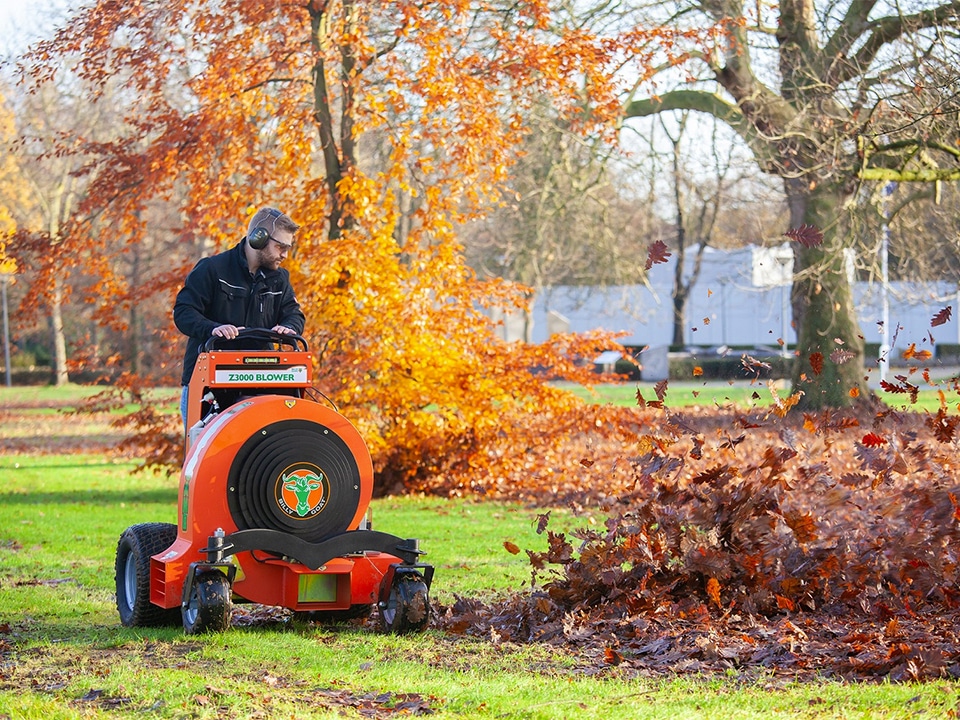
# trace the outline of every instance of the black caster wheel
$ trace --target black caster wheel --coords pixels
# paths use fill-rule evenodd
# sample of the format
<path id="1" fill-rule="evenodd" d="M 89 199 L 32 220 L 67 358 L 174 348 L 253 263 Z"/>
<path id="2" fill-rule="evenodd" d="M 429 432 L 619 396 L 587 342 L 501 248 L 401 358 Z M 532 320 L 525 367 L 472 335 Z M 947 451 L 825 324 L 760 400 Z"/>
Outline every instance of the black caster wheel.
<path id="1" fill-rule="evenodd" d="M 387 598 L 379 603 L 379 627 L 384 633 L 401 634 L 422 631 L 428 626 L 430 610 L 428 588 L 422 576 L 418 573 L 395 573 Z"/>
<path id="2" fill-rule="evenodd" d="M 229 581 L 222 573 L 214 571 L 199 574 L 194 580 L 188 600 L 182 607 L 182 620 L 184 629 L 187 634 L 195 634 L 224 631 L 229 628 L 232 611 L 231 589 Z"/>

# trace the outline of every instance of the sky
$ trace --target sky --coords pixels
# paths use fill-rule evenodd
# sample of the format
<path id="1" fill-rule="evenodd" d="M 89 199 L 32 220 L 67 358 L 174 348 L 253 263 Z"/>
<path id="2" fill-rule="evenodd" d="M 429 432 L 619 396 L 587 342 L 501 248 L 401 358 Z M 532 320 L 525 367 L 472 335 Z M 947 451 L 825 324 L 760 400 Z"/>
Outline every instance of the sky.
<path id="1" fill-rule="evenodd" d="M 11 57 L 24 51 L 31 41 L 44 37 L 50 37 L 70 6 L 76 6 L 76 0 L 0 0 L 0 57 Z"/>

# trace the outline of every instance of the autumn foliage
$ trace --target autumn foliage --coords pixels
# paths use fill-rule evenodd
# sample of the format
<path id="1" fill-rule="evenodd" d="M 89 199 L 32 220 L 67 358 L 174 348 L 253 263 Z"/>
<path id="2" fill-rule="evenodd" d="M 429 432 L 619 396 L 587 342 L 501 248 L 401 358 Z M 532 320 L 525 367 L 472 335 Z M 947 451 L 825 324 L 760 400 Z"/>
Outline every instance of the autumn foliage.
<path id="1" fill-rule="evenodd" d="M 69 57 L 94 102 L 111 102 L 120 121 L 115 138 L 69 137 L 56 152 L 80 154 L 89 183 L 79 211 L 51 252 L 35 254 L 38 279 L 69 265 L 94 278 L 89 297 L 104 325 L 124 327 L 130 307 L 149 301 L 168 305 L 197 255 L 174 251 L 161 273 L 135 288 L 116 260 L 135 247 L 147 247 L 153 219 L 180 217 L 173 231 L 184 247 L 209 252 L 237 243 L 254 208 L 267 204 L 280 207 L 302 225 L 295 255 L 287 264 L 308 319 L 306 334 L 317 355 L 318 388 L 355 422 L 367 439 L 385 486 L 458 470 L 474 477 L 488 475 L 529 448 L 586 419 L 582 404 L 547 383 L 559 377 L 591 383 L 590 359 L 617 344 L 611 337 L 558 337 L 537 348 L 500 340 L 494 318 L 526 311 L 528 289 L 475 275 L 466 267 L 457 240 L 457 230 L 508 198 L 510 170 L 533 107 L 549 106 L 567 126 L 597 138 L 614 132 L 619 115 L 621 53 L 627 53 L 635 73 L 643 74 L 655 55 L 672 47 L 670 34 L 632 29 L 621 35 L 598 34 L 557 18 L 541 0 L 501 6 L 448 0 L 424 4 L 316 0 L 303 4 L 242 3 L 229 8 L 185 1 L 124 6 L 105 1 L 94 3 L 50 41 L 39 44 L 24 62 L 23 73 L 34 88 L 58 74 Z M 125 420 L 139 434 L 150 462 L 175 465 L 181 436 L 177 424 L 148 409 Z M 175 376 L 181 345 L 170 326 L 156 329 L 168 338 L 170 378 Z M 117 386 L 135 394 L 151 379 L 125 372 Z M 113 239 L 109 254 L 91 249 L 90 239 L 103 230 Z M 683 33 L 714 44 L 720 35 L 708 29 Z M 531 413 L 550 421 L 529 423 Z"/>
<path id="2" fill-rule="evenodd" d="M 956 619 L 960 614 L 960 555 L 960 481 L 955 470 L 957 415 L 945 404 L 936 414 L 878 409 L 875 413 L 825 412 L 814 415 L 791 411 L 705 407 L 680 410 L 650 406 L 638 412 L 636 437 L 617 451 L 604 452 L 600 443 L 580 445 L 581 471 L 561 484 L 516 484 L 507 495 L 548 507 L 558 498 L 600 520 L 567 534 L 555 530 L 548 510 L 536 519 L 543 546 L 525 549 L 531 561 L 532 579 L 530 590 L 488 605 L 464 597 L 447 609 L 444 626 L 452 632 L 481 635 L 500 642 L 535 641 L 580 647 L 600 668 L 617 666 L 619 672 L 712 672 L 735 668 L 762 668 L 801 677 L 916 679 L 955 675 L 958 661 Z M 955 381 L 944 386 L 956 404 Z"/>
<path id="3" fill-rule="evenodd" d="M 224 249 L 241 238 L 249 212 L 266 203 L 280 207 L 303 225 L 289 270 L 308 319 L 306 334 L 317 357 L 316 384 L 357 425 L 372 450 L 381 490 L 409 489 L 602 509 L 601 525 L 570 537 L 553 531 L 546 513 L 539 522 L 547 547 L 529 550 L 535 580 L 530 591 L 492 607 L 468 599 L 447 610 L 443 626 L 504 641 L 594 642 L 601 662 L 622 667 L 647 662 L 789 665 L 817 672 L 914 678 L 937 676 L 958 659 L 956 649 L 924 654 L 908 626 L 926 613 L 958 611 L 956 421 L 945 390 L 941 411 L 928 416 L 866 407 L 840 413 L 799 414 L 800 388 L 763 410 L 672 410 L 666 381 L 629 409 L 587 405 L 549 382 L 563 377 L 587 385 L 597 380 L 589 360 L 616 343 L 608 336 L 557 336 L 541 346 L 505 342 L 493 318 L 525 309 L 528 289 L 477 276 L 464 265 L 457 230 L 509 196 L 510 164 L 527 128 L 525 112 L 546 100 L 567 123 L 588 135 L 609 133 L 622 107 L 614 74 L 624 56 L 641 77 L 675 39 L 658 30 L 603 37 L 550 21 L 548 3 L 382 2 L 235 3 L 229 6 L 181 1 L 123 4 L 100 0 L 26 60 L 25 76 L 43 83 L 70 57 L 94 99 L 114 89 L 122 126 L 114 138 L 73 137 L 57 152 L 82 154 L 89 186 L 77 217 L 63 227 L 55 245 L 26 251 L 39 279 L 76 266 L 95 279 L 87 294 L 104 326 L 126 324 L 124 310 L 139 303 L 171 303 L 198 250 Z M 118 400 L 134 400 L 141 410 L 125 417 L 137 451 L 153 462 L 176 467 L 182 438 L 178 418 L 160 413 L 141 392 L 145 384 L 174 378 L 182 346 L 168 325 L 169 377 L 120 376 Z M 163 269 L 137 288 L 114 260 L 149 243 L 155 219 L 179 218 L 168 231 L 192 252 L 172 252 Z M 819 378 L 854 358 L 843 338 L 798 360 L 806 377 Z M 814 644 L 814 627 L 831 629 L 845 651 L 802 656 L 798 649 Z M 911 373 L 883 382 L 882 391 L 911 402 L 922 382 Z M 822 231 L 806 224 L 787 234 L 804 249 L 818 248 Z M 882 628 L 859 637 L 847 627 L 850 617 Z M 646 269 L 670 256 L 663 243 L 651 245 Z M 706 30 L 689 34 L 697 43 L 718 40 Z M 931 323 L 942 324 L 951 316 L 947 307 Z"/>

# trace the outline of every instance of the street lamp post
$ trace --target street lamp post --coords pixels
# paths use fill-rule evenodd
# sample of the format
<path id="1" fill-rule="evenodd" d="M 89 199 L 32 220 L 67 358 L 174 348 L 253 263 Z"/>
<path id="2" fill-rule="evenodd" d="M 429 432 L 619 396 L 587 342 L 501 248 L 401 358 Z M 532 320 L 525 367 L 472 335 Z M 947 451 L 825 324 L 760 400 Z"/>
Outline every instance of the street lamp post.
<path id="1" fill-rule="evenodd" d="M 9 327 L 8 305 L 7 294 L 7 286 L 11 275 L 10 273 L 0 272 L 0 295 L 2 295 L 3 346 L 4 350 L 4 361 L 6 386 L 11 388 L 12 382 L 10 356 Z"/>
<path id="2" fill-rule="evenodd" d="M 881 235 L 881 301 L 882 323 L 881 328 L 882 336 L 879 351 L 878 363 L 880 381 L 885 380 L 889 369 L 890 357 L 892 350 L 890 343 L 891 334 L 889 312 L 889 246 L 890 230 L 889 226 L 890 216 L 889 200 L 898 185 L 893 182 L 889 182 L 883 187 L 881 200 L 883 220 Z"/>
<path id="3" fill-rule="evenodd" d="M 780 253 L 777 257 L 777 261 L 781 269 L 780 285 L 781 305 L 781 338 L 782 342 L 781 355 L 785 358 L 789 357 L 788 341 L 789 321 L 789 306 L 788 299 L 789 295 L 787 291 L 788 286 L 792 286 L 792 278 L 788 274 L 788 266 L 793 258 Z"/>
<path id="4" fill-rule="evenodd" d="M 727 344 L 727 316 L 726 289 L 729 279 L 726 275 L 719 277 L 721 289 L 721 344 L 725 347 Z"/>

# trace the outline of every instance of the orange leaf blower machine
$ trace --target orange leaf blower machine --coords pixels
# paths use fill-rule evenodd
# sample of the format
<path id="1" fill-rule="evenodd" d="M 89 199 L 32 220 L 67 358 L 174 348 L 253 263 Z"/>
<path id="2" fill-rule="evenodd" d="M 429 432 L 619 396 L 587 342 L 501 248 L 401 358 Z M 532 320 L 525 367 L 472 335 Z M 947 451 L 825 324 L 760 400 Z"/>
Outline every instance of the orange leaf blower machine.
<path id="1" fill-rule="evenodd" d="M 310 618 L 359 616 L 371 613 L 375 605 L 381 630 L 396 633 L 423 630 L 429 621 L 429 591 L 434 568 L 420 562 L 419 542 L 376 531 L 367 524 L 374 474 L 368 449 L 355 427 L 311 387 L 313 358 L 303 338 L 259 330 L 243 330 L 235 344 L 265 349 L 251 350 L 218 349 L 212 339 L 200 354 L 189 386 L 185 459 L 180 478 L 177 524 L 145 523 L 129 527 L 120 537 L 116 558 L 116 597 L 121 622 L 128 627 L 180 623 L 189 634 L 229 627 L 233 601 L 285 607 Z"/>

